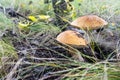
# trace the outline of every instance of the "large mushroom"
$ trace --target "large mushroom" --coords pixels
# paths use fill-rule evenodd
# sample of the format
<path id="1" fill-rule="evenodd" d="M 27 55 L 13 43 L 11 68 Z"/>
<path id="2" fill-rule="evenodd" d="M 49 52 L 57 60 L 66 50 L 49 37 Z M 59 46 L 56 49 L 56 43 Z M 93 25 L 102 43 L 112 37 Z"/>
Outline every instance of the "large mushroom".
<path id="1" fill-rule="evenodd" d="M 97 30 L 97 32 L 101 31 L 104 27 L 107 27 L 105 26 L 109 23 L 108 22 L 101 18 L 96 15 L 84 15 L 86 16 L 82 16 L 78 18 L 72 22 L 70 23 L 73 27 L 83 30 L 87 31 L 86 38 L 89 44 L 91 41 L 93 36 L 92 36 L 90 31 L 93 30 Z"/>
<path id="2" fill-rule="evenodd" d="M 103 19 L 95 15 L 85 15 L 87 16 L 83 16 L 78 18 L 72 22 L 70 24 L 75 27 L 78 28 L 85 30 L 89 31 L 87 30 L 93 30 L 102 28 L 109 23 L 107 22 Z"/>
<path id="3" fill-rule="evenodd" d="M 87 42 L 80 33 L 75 31 L 70 30 L 66 30 L 68 31 L 65 31 L 59 34 L 56 39 L 58 41 L 61 43 L 70 45 L 70 46 L 82 48 L 82 47 L 86 47 L 87 46 Z M 81 55 L 79 55 L 81 54 L 76 52 L 75 54 L 71 53 L 70 54 L 75 58 L 79 59 L 79 61 L 84 61 Z"/>

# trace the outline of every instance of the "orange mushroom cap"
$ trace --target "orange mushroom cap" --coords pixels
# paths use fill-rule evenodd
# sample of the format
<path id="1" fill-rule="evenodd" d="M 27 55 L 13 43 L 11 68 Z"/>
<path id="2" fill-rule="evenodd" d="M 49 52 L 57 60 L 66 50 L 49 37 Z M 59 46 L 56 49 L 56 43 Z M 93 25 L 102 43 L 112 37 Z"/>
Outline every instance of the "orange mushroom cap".
<path id="1" fill-rule="evenodd" d="M 83 16 L 78 18 L 72 22 L 71 23 L 72 26 L 83 29 L 84 30 L 91 30 L 98 29 L 108 24 L 108 22 L 107 22 L 103 19 L 95 15 L 85 15 L 87 16 Z"/>
<path id="2" fill-rule="evenodd" d="M 84 47 L 82 46 L 87 46 L 87 42 L 86 41 L 82 36 L 80 33 L 70 30 L 66 30 L 68 31 L 65 31 L 59 34 L 56 39 L 58 39 L 56 40 L 64 44 L 67 44 L 75 46 L 79 46 Z"/>

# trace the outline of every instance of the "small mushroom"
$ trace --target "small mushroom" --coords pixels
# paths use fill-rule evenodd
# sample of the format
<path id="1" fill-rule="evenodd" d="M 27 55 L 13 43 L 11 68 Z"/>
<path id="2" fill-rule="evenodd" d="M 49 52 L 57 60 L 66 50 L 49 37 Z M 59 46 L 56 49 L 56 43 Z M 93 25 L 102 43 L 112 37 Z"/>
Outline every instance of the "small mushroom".
<path id="1" fill-rule="evenodd" d="M 65 31 L 59 34 L 56 39 L 57 39 L 57 41 L 61 42 L 61 43 L 70 45 L 75 46 L 84 47 L 82 46 L 87 46 L 87 42 L 86 41 L 80 33 L 75 31 L 70 30 L 66 30 L 68 31 Z"/>
<path id="2" fill-rule="evenodd" d="M 80 33 L 75 31 L 70 30 L 66 30 L 68 31 L 65 31 L 59 34 L 56 39 L 58 39 L 56 40 L 64 44 L 67 44 L 74 47 L 79 48 L 77 47 L 82 48 L 87 47 L 87 42 Z M 69 53 L 74 57 L 72 58 L 76 59 L 80 61 L 84 61 L 84 60 L 81 55 L 82 54 L 78 53 L 75 49 L 74 53 Z M 74 49 L 72 48 L 71 48 L 72 50 Z"/>
<path id="3" fill-rule="evenodd" d="M 75 27 L 78 28 L 85 30 L 89 31 L 87 30 L 93 30 L 102 28 L 109 23 L 107 22 L 103 19 L 95 15 L 85 15 L 87 16 L 83 16 L 78 18 L 72 22 L 70 24 Z"/>

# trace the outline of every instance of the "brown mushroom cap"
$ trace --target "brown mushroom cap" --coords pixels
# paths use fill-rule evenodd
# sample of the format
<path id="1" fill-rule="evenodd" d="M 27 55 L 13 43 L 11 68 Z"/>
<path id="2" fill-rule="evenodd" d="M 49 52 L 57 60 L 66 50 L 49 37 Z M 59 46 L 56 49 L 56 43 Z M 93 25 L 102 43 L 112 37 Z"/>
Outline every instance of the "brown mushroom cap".
<path id="1" fill-rule="evenodd" d="M 60 43 L 67 44 L 77 46 L 84 47 L 82 46 L 87 46 L 87 42 L 86 41 L 82 36 L 80 33 L 70 30 L 66 30 L 68 31 L 65 31 L 59 34 L 56 39 L 58 40 L 56 41 L 62 42 Z"/>
<path id="2" fill-rule="evenodd" d="M 98 29 L 108 24 L 108 22 L 107 22 L 101 18 L 95 15 L 85 15 L 87 16 L 83 16 L 78 18 L 72 22 L 71 21 L 71 25 L 77 28 L 80 28 L 84 30 L 91 30 Z"/>

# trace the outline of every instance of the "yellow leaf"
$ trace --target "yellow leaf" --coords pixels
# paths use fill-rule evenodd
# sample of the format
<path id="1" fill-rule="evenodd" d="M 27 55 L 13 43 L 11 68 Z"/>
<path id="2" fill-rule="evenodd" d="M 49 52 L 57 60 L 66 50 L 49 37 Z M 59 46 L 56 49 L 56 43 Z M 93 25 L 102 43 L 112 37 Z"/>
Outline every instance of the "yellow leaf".
<path id="1" fill-rule="evenodd" d="M 39 20 L 37 19 L 33 16 L 28 16 L 28 18 L 34 22 L 37 22 Z"/>
<path id="2" fill-rule="evenodd" d="M 29 26 L 29 22 L 28 24 L 24 24 L 20 22 L 18 23 L 18 27 L 21 31 L 22 30 L 28 27 Z"/>
<path id="3" fill-rule="evenodd" d="M 48 15 L 39 15 L 40 20 L 46 20 L 50 18 L 50 16 Z"/>

